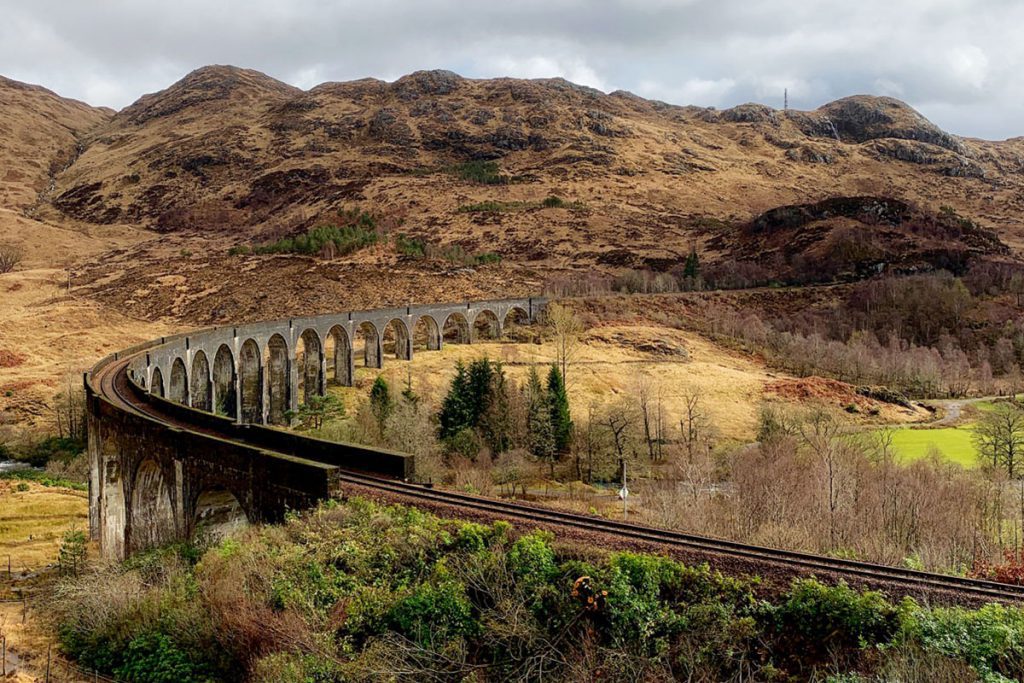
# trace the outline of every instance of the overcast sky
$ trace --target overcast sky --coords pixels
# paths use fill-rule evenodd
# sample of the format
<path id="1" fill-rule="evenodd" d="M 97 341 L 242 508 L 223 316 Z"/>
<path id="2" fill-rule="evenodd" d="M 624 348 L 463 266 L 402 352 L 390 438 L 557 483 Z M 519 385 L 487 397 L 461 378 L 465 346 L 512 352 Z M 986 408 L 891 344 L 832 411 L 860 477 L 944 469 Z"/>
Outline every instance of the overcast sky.
<path id="1" fill-rule="evenodd" d="M 781 108 L 783 89 L 788 87 L 791 107 L 810 109 L 845 95 L 867 93 L 901 97 L 951 133 L 995 139 L 1024 135 L 1024 0 L 597 0 L 0 0 L 0 75 L 40 84 L 66 96 L 120 109 L 146 93 L 162 89 L 198 66 L 217 63 L 253 68 L 305 89 L 324 81 L 374 76 L 388 81 L 418 69 L 447 68 L 469 77 L 562 77 L 606 91 L 621 89 L 673 103 L 725 107 L 753 100 Z"/>

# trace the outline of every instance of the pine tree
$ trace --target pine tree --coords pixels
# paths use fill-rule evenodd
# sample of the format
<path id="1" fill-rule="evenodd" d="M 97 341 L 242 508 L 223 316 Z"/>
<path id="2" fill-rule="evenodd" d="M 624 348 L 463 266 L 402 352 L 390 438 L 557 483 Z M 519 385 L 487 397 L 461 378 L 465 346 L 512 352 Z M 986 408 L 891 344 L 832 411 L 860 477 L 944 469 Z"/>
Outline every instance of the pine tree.
<path id="1" fill-rule="evenodd" d="M 686 259 L 683 272 L 683 277 L 691 282 L 696 280 L 700 273 L 699 258 L 696 249 L 692 248 Z"/>
<path id="2" fill-rule="evenodd" d="M 553 470 L 556 452 L 554 435 L 552 429 L 551 414 L 549 400 L 536 369 L 532 366 L 526 390 L 528 402 L 527 423 L 530 451 L 535 457 L 549 461 Z"/>
<path id="3" fill-rule="evenodd" d="M 465 365 L 460 360 L 456 365 L 456 373 L 451 383 L 448 393 L 442 403 L 442 407 L 438 416 L 439 424 L 439 431 L 441 438 L 446 440 L 451 438 L 467 427 L 472 426 L 473 415 L 470 390 L 469 375 Z"/>
<path id="4" fill-rule="evenodd" d="M 560 453 L 568 452 L 572 434 L 572 424 L 568 398 L 563 377 L 557 365 L 552 363 L 547 380 L 547 397 L 553 438 L 556 451 Z"/>
<path id="5" fill-rule="evenodd" d="M 380 438 L 383 439 L 385 433 L 387 421 L 390 417 L 394 409 L 394 405 L 389 386 L 384 377 L 379 374 L 371 388 L 369 399 L 372 413 L 376 419 Z"/>
<path id="6" fill-rule="evenodd" d="M 492 367 L 493 371 L 487 403 L 487 411 L 481 416 L 480 430 L 493 455 L 503 453 L 509 449 L 511 443 L 513 430 L 508 383 L 500 364 L 496 364 Z"/>

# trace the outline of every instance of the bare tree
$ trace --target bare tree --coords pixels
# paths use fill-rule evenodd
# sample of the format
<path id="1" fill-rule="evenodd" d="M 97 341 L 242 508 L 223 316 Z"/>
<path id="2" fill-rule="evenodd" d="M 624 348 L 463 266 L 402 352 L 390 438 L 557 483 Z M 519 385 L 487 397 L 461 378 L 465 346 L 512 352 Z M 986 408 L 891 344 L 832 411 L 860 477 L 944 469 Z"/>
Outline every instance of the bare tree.
<path id="1" fill-rule="evenodd" d="M 569 308 L 557 303 L 550 303 L 545 311 L 548 325 L 554 337 L 556 345 L 556 360 L 562 373 L 563 379 L 567 380 L 568 376 L 567 369 L 577 353 L 583 331 L 583 325 L 577 314 Z"/>
<path id="2" fill-rule="evenodd" d="M 22 261 L 24 254 L 23 249 L 13 244 L 5 243 L 0 245 L 0 274 L 10 272 Z"/>
<path id="3" fill-rule="evenodd" d="M 983 413 L 975 428 L 973 438 L 983 464 L 991 469 L 1002 469 L 1010 479 L 1020 478 L 1024 473 L 1024 411 L 1011 404 L 1005 403 L 999 405 L 993 410 Z"/>

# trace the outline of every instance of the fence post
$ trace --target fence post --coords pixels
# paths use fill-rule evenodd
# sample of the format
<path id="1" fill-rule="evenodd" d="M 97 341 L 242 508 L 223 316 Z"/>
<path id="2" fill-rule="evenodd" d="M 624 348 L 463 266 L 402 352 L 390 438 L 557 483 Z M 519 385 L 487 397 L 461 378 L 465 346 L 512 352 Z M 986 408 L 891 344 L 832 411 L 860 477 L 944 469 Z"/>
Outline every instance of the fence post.
<path id="1" fill-rule="evenodd" d="M 50 683 L 51 657 L 51 652 L 52 644 L 48 644 L 47 655 L 47 660 L 45 674 L 45 682 Z"/>
<path id="2" fill-rule="evenodd" d="M 6 677 L 7 672 L 6 669 L 6 636 L 2 636 L 0 639 L 0 675 Z"/>

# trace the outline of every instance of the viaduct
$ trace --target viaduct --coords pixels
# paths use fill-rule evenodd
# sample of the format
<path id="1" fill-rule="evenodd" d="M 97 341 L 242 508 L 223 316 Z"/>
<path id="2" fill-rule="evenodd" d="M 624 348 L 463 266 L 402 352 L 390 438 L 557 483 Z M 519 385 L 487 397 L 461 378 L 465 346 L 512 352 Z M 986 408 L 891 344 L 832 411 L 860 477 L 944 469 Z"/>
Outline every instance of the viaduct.
<path id="1" fill-rule="evenodd" d="M 406 480 L 413 474 L 413 456 L 302 436 L 286 429 L 291 414 L 332 385 L 352 386 L 356 362 L 379 369 L 387 355 L 410 361 L 418 351 L 440 350 L 444 344 L 501 338 L 512 326 L 534 323 L 547 301 L 531 298 L 349 312 L 208 329 L 155 340 L 106 357 L 85 375 L 90 472 L 90 531 L 105 558 L 120 559 L 134 552 L 176 540 L 188 539 L 201 530 L 217 535 L 245 523 L 280 520 L 288 510 L 308 507 L 336 492 L 345 471 L 359 471 Z"/>

